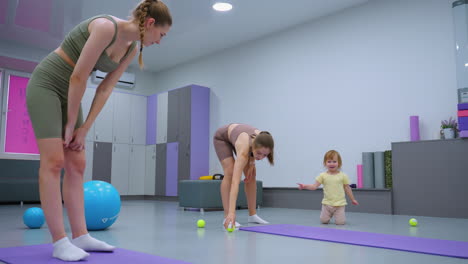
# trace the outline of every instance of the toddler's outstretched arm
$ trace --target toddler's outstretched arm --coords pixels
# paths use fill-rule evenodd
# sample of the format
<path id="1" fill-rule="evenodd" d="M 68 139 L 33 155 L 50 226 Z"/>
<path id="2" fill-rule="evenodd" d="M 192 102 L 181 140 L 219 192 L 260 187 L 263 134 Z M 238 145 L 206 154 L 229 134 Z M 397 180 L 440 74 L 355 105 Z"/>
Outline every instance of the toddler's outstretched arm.
<path id="1" fill-rule="evenodd" d="M 321 184 L 321 183 L 317 181 L 313 184 L 305 184 L 297 183 L 300 190 L 304 189 L 311 190 L 316 190 Z"/>

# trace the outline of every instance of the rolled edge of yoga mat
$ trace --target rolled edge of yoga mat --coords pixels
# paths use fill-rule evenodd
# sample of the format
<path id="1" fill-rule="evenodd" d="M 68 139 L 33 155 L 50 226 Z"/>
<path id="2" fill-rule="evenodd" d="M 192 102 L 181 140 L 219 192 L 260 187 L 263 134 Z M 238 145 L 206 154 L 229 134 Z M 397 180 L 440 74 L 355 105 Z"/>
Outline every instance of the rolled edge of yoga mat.
<path id="1" fill-rule="evenodd" d="M 410 140 L 413 141 L 418 141 L 420 140 L 419 125 L 419 116 L 410 116 Z"/>
<path id="2" fill-rule="evenodd" d="M 458 105 L 458 110 L 468 110 L 468 103 L 461 103 L 459 104 Z"/>
<path id="3" fill-rule="evenodd" d="M 458 117 L 458 129 L 461 130 L 468 130 L 468 117 Z"/>
<path id="4" fill-rule="evenodd" d="M 460 131 L 459 135 L 460 135 L 461 138 L 468 138 L 468 130 L 463 130 L 465 131 Z"/>
<path id="5" fill-rule="evenodd" d="M 385 169 L 384 156 L 384 152 L 375 152 L 374 155 L 374 182 L 375 188 L 384 189 L 385 187 Z"/>
<path id="6" fill-rule="evenodd" d="M 363 187 L 366 188 L 375 188 L 374 181 L 374 153 L 372 152 L 363 152 L 362 156 L 363 170 Z"/>
<path id="7" fill-rule="evenodd" d="M 468 110 L 459 110 L 457 114 L 459 118 L 460 117 L 468 117 Z"/>
<path id="8" fill-rule="evenodd" d="M 357 167 L 357 188 L 363 188 L 363 184 L 362 171 L 362 164 L 358 164 Z"/>

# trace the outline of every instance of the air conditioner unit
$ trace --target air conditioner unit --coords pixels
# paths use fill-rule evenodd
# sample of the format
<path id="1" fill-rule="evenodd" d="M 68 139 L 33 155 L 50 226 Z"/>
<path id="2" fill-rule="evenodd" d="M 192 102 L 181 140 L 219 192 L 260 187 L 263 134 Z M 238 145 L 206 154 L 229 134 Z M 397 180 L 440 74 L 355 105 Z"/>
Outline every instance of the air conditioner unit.
<path id="1" fill-rule="evenodd" d="M 118 81 L 116 85 L 116 87 L 121 88 L 130 89 L 134 88 L 135 84 L 135 74 L 133 73 L 128 72 L 124 72 Z M 104 79 L 107 74 L 107 73 L 97 70 L 92 73 L 92 82 L 96 84 L 99 84 Z"/>

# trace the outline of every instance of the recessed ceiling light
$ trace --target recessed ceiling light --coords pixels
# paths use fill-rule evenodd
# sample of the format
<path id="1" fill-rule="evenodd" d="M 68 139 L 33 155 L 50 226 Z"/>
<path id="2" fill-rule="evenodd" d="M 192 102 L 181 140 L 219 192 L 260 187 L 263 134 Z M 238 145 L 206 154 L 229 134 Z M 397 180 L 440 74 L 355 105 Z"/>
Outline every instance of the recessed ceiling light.
<path id="1" fill-rule="evenodd" d="M 211 7 L 217 11 L 225 12 L 230 10 L 232 9 L 232 5 L 230 3 L 224 2 L 217 2 Z"/>

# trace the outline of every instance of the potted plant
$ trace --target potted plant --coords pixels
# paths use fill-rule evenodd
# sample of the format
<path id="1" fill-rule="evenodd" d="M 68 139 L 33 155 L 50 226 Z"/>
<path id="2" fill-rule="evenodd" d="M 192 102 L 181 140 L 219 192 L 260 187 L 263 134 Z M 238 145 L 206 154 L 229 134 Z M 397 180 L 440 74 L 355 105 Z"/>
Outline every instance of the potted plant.
<path id="1" fill-rule="evenodd" d="M 452 117 L 450 117 L 449 120 L 443 120 L 441 123 L 441 131 L 443 134 L 445 139 L 451 139 L 455 138 L 455 134 L 457 130 L 457 123 L 455 119 L 452 119 Z"/>

